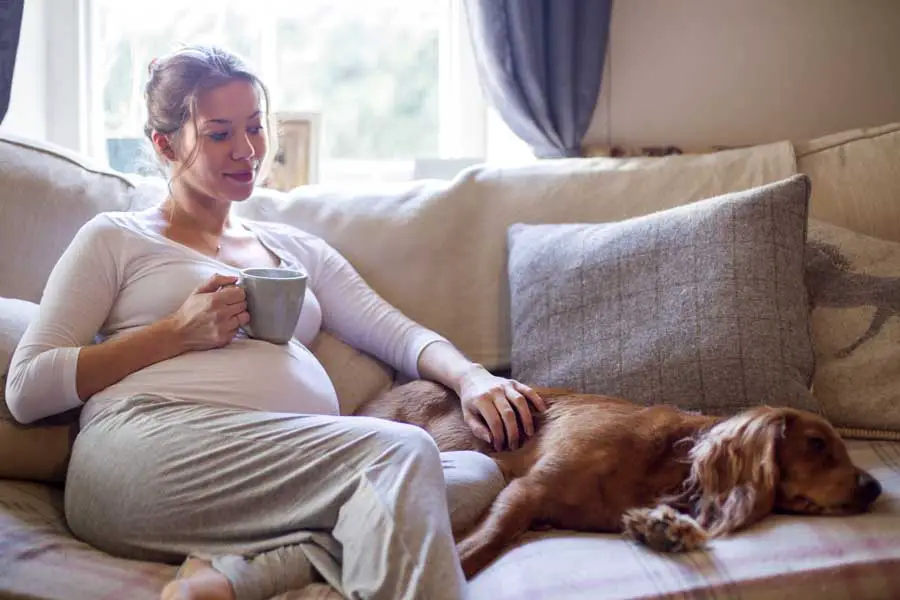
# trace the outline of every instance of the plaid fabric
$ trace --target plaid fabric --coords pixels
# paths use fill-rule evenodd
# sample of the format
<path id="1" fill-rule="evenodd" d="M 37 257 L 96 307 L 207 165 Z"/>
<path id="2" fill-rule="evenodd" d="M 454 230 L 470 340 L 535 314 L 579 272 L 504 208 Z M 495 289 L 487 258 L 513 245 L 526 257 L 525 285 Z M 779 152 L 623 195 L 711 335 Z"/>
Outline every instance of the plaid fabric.
<path id="1" fill-rule="evenodd" d="M 140 600 L 157 600 L 162 587 L 175 573 L 176 567 L 124 560 L 107 556 L 74 539 L 68 532 L 63 514 L 63 496 L 61 490 L 42 484 L 4 480 L 0 484 L 0 588 L 0 597 L 22 597 L 47 599 Z"/>
<path id="2" fill-rule="evenodd" d="M 855 517 L 772 517 L 738 535 L 715 541 L 710 552 L 674 556 L 656 554 L 611 536 L 583 535 L 557 532 L 528 535 L 528 540 L 503 556 L 473 580 L 473 597 L 495 600 L 577 600 L 623 598 L 653 598 L 755 600 L 780 600 L 786 598 L 828 600 L 900 598 L 900 443 L 850 441 L 851 457 L 880 480 L 885 490 L 871 514 Z"/>
<path id="3" fill-rule="evenodd" d="M 177 566 L 119 559 L 98 551 L 72 537 L 67 528 L 63 514 L 63 495 L 61 490 L 45 485 L 22 481 L 0 480 L 0 598 L 22 598 L 48 600 L 158 600 L 162 588 L 175 574 Z M 302 590 L 281 595 L 276 600 L 341 600 L 341 596 L 327 585 L 315 584 Z"/>
<path id="4" fill-rule="evenodd" d="M 663 557 L 612 536 L 554 532 L 534 533 L 472 580 L 472 598 L 496 600 L 568 600 L 620 598 L 649 598 L 771 600 L 793 597 L 824 600 L 852 598 L 856 600 L 900 598 L 900 443 L 849 441 L 852 457 L 882 482 L 885 492 L 871 514 L 849 518 L 773 517 L 737 536 L 715 541 L 711 552 Z M 59 600 L 156 600 L 162 586 L 174 573 L 176 567 L 111 558 L 73 539 L 66 530 L 62 514 L 62 493 L 46 485 L 8 481 L 0 481 L 0 597 L 22 597 Z M 337 600 L 341 597 L 321 584 L 281 596 L 278 600 Z"/>

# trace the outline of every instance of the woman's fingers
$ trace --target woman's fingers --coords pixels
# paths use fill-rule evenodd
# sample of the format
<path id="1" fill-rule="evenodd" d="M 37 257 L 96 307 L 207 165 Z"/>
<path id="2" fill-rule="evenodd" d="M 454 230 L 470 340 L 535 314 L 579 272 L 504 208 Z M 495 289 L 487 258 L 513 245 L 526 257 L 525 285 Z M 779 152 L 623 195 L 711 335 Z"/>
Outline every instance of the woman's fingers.
<path id="1" fill-rule="evenodd" d="M 477 415 L 483 419 L 489 430 L 491 441 L 495 450 L 500 452 L 504 447 L 506 438 L 504 421 L 501 416 L 490 396 L 483 396 L 475 400 L 473 408 Z"/>
<path id="2" fill-rule="evenodd" d="M 514 407 L 521 421 L 524 432 L 530 438 L 534 433 L 534 424 L 533 417 L 529 403 L 525 396 L 518 391 L 514 386 L 510 385 L 506 390 L 506 398 Z"/>
<path id="3" fill-rule="evenodd" d="M 517 449 L 519 446 L 519 424 L 516 412 L 513 407 L 504 390 L 495 393 L 493 403 L 502 420 L 505 433 L 505 439 L 509 449 Z M 501 449 L 503 445 L 501 439 Z"/>
<path id="4" fill-rule="evenodd" d="M 466 402 L 469 408 L 465 412 L 465 419 L 470 428 L 480 438 L 490 442 L 496 451 L 507 449 L 516 450 L 524 440 L 520 439 L 523 435 L 527 438 L 533 436 L 535 432 L 533 409 L 540 411 L 546 410 L 546 404 L 540 396 L 528 386 L 513 380 L 509 380 L 503 384 L 495 387 L 488 392 Z"/>
<path id="5" fill-rule="evenodd" d="M 473 432 L 476 437 L 489 444 L 492 444 L 493 437 L 489 429 L 479 418 L 479 416 L 468 411 L 464 411 L 464 419 L 466 423 Z"/>
<path id="6" fill-rule="evenodd" d="M 530 387 L 515 380 L 511 380 L 511 383 L 516 390 L 524 395 L 539 412 L 543 412 L 547 409 L 547 405 L 543 398 L 534 390 Z"/>

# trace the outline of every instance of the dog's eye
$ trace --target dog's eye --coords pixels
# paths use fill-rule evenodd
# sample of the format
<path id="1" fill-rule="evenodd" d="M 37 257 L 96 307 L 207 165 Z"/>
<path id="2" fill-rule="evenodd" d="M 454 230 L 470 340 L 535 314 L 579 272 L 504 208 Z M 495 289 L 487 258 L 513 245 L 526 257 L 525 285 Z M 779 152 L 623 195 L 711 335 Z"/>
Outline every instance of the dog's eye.
<path id="1" fill-rule="evenodd" d="M 810 451 L 816 454 L 820 454 L 824 452 L 827 448 L 827 443 L 825 439 L 821 437 L 817 436 L 808 436 L 807 441 L 808 447 Z"/>

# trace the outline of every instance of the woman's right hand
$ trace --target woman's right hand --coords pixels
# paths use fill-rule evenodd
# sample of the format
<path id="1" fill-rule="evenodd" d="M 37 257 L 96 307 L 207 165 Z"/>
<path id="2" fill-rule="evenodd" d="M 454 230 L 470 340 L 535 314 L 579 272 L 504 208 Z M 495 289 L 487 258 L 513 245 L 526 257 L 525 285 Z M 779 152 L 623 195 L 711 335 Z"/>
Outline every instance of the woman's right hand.
<path id="1" fill-rule="evenodd" d="M 231 341 L 240 327 L 249 321 L 244 289 L 235 285 L 238 277 L 216 274 L 193 291 L 186 301 L 170 318 L 176 332 L 186 350 L 205 350 L 224 346 Z"/>

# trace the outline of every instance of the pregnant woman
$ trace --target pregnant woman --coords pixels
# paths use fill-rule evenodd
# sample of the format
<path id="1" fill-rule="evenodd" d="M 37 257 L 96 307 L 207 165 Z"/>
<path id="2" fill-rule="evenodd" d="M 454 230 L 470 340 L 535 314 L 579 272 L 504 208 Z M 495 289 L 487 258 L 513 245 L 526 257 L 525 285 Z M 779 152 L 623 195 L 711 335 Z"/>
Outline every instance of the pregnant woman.
<path id="1" fill-rule="evenodd" d="M 72 532 L 90 545 L 124 558 L 184 563 L 177 577 L 162 591 L 162 598 L 262 600 L 322 577 L 348 598 L 454 600 L 464 597 L 466 585 L 454 547 L 453 530 L 467 526 L 485 509 L 504 483 L 498 468 L 485 456 L 472 453 L 441 453 L 421 429 L 377 419 L 340 416 L 335 390 L 323 367 L 306 347 L 323 328 L 410 376 L 438 381 L 458 392 L 473 432 L 498 448 L 518 446 L 517 418 L 532 433 L 532 411 L 545 408 L 539 395 L 518 382 L 494 376 L 466 358 L 443 337 L 411 321 L 373 291 L 340 254 L 321 239 L 288 226 L 237 219 L 229 209 L 250 196 L 268 147 L 268 94 L 262 82 L 235 55 L 212 47 L 186 47 L 152 63 L 146 88 L 148 136 L 169 174 L 169 192 L 157 205 L 142 211 L 98 214 L 80 229 L 48 278 L 39 315 L 14 353 L 6 398 L 15 417 L 25 423 L 82 406 L 80 432 L 74 444 L 65 491 L 66 516 Z M 241 268 L 280 266 L 306 271 L 309 286 L 293 340 L 284 345 L 247 338 L 240 328 L 249 318 L 243 289 L 233 285 Z"/>

